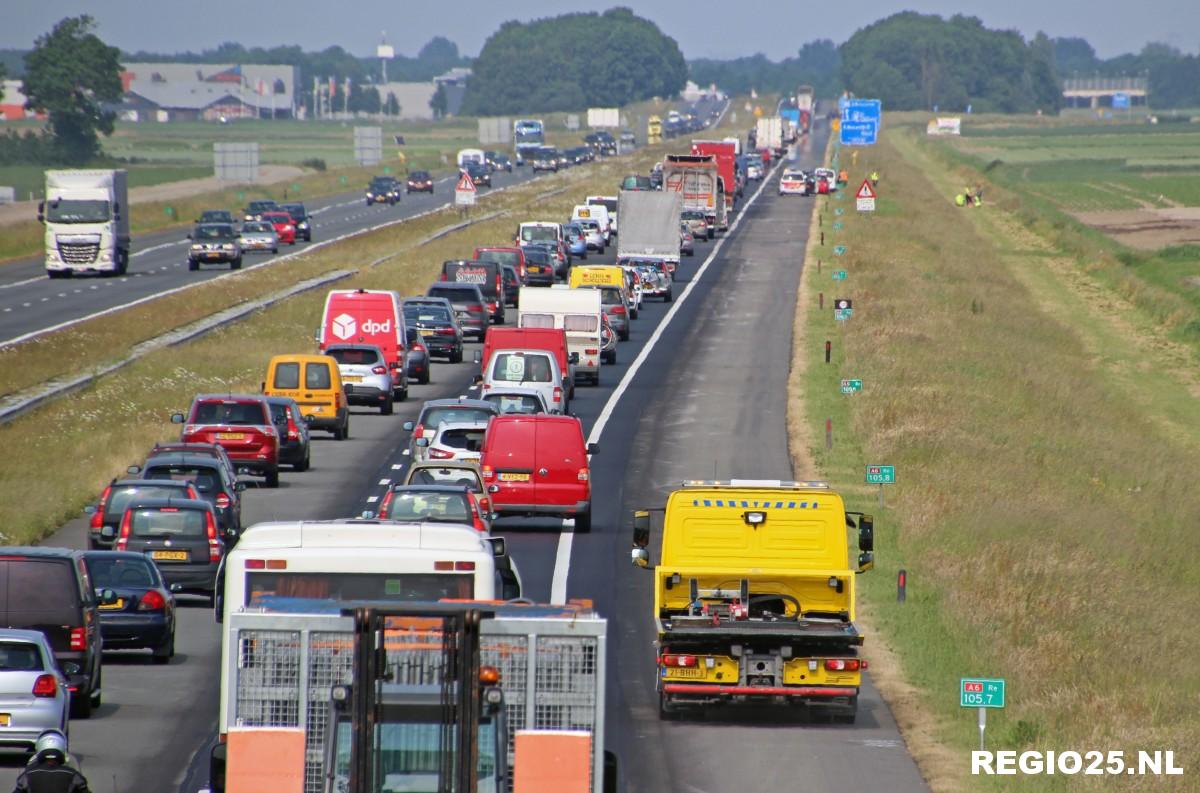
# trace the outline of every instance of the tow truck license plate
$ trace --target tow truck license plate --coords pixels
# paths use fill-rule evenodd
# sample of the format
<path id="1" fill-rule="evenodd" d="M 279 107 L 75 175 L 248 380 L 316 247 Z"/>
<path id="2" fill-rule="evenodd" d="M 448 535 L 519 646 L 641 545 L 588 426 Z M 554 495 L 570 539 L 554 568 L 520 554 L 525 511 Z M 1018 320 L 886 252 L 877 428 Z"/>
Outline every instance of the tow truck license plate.
<path id="1" fill-rule="evenodd" d="M 706 674 L 706 670 L 701 668 L 682 668 L 670 667 L 664 669 L 665 677 L 676 678 L 703 679 Z"/>

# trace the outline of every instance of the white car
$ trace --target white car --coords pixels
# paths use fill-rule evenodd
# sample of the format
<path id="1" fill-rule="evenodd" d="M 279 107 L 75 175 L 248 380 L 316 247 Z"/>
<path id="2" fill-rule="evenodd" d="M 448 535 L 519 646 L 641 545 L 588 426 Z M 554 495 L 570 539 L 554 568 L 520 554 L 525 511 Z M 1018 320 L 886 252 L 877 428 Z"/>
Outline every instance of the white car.
<path id="1" fill-rule="evenodd" d="M 415 442 L 419 446 L 425 446 L 426 459 L 431 461 L 454 460 L 473 461 L 477 462 L 481 459 L 483 443 L 488 423 L 476 421 L 472 422 L 445 422 L 439 425 L 432 439 L 420 438 Z"/>
<path id="2" fill-rule="evenodd" d="M 801 171 L 786 170 L 781 176 L 779 188 L 779 195 L 808 195 L 808 184 L 806 174 Z"/>
<path id="3" fill-rule="evenodd" d="M 746 171 L 747 179 L 750 180 L 758 181 L 763 178 L 764 174 L 761 162 L 752 162 L 747 165 Z"/>
<path id="4" fill-rule="evenodd" d="M 31 750 L 40 735 L 47 730 L 57 730 L 67 735 L 70 698 L 68 681 L 60 669 L 45 635 L 40 631 L 13 629 L 0 629 L 0 696 L 5 717 L 0 725 L 0 741 L 7 747 L 17 746 Z"/>
<path id="5" fill-rule="evenodd" d="M 334 358 L 337 362 L 348 404 L 378 407 L 383 415 L 392 415 L 394 408 L 393 383 L 384 355 L 378 346 L 355 344 L 334 344 L 327 347 L 323 353 Z"/>
<path id="6" fill-rule="evenodd" d="M 492 353 L 481 379 L 480 395 L 482 399 L 493 389 L 508 389 L 513 387 L 530 388 L 541 392 L 544 402 L 552 412 L 565 412 L 566 398 L 563 375 L 554 356 L 547 352 L 539 350 L 500 349 Z"/>
<path id="7" fill-rule="evenodd" d="M 501 414 L 515 413 L 520 414 L 536 414 L 552 412 L 546 403 L 541 391 L 533 388 L 511 387 L 496 387 L 487 391 L 484 395 L 483 399 L 496 405 Z"/>
<path id="8" fill-rule="evenodd" d="M 246 221 L 243 226 L 240 233 L 240 240 L 243 251 L 247 252 L 256 251 L 278 253 L 278 236 L 272 224 L 261 221 Z"/>
<path id="9" fill-rule="evenodd" d="M 588 250 L 595 250 L 603 254 L 606 247 L 606 241 L 598 221 L 585 219 L 576 221 L 583 229 Z"/>

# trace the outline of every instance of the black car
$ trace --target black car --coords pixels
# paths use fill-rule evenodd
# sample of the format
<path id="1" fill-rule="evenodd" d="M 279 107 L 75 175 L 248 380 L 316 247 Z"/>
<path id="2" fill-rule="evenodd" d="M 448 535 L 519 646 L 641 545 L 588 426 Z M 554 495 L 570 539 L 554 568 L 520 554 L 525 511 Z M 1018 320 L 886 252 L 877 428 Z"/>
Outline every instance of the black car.
<path id="1" fill-rule="evenodd" d="M 519 291 L 522 284 L 516 269 L 513 265 L 502 264 L 502 277 L 507 306 L 518 307 L 518 302 Z"/>
<path id="2" fill-rule="evenodd" d="M 240 240 L 240 235 L 234 225 L 225 223 L 200 224 L 187 236 L 191 241 L 188 253 L 188 270 L 197 271 L 201 264 L 228 263 L 234 271 L 242 267 L 243 256 Z"/>
<path id="3" fill-rule="evenodd" d="M 365 199 L 368 206 L 384 203 L 392 206 L 399 201 L 401 196 L 400 187 L 396 180 L 389 176 L 373 178 L 366 189 Z"/>
<path id="4" fill-rule="evenodd" d="M 532 158 L 532 169 L 535 173 L 548 170 L 558 172 L 560 164 L 559 154 L 556 148 L 552 147 L 543 147 L 536 150 Z"/>
<path id="5" fill-rule="evenodd" d="M 512 161 L 506 153 L 500 152 L 490 152 L 485 152 L 486 160 L 491 167 L 493 171 L 505 171 L 511 173 L 513 169 L 513 165 Z"/>
<path id="6" fill-rule="evenodd" d="M 476 186 L 484 185 L 490 188 L 492 186 L 491 171 L 484 165 L 474 161 L 469 160 L 464 163 L 462 170 L 468 174 Z"/>
<path id="7" fill-rule="evenodd" d="M 285 211 L 292 218 L 297 239 L 302 239 L 306 242 L 312 242 L 312 218 L 307 212 L 305 206 L 300 203 L 290 203 L 281 205 L 281 210 Z"/>
<path id="8" fill-rule="evenodd" d="M 490 323 L 490 319 L 486 300 L 478 285 L 465 283 L 447 282 L 436 282 L 426 292 L 427 297 L 444 298 L 452 305 L 455 317 L 464 334 L 471 333 L 478 341 L 483 341 Z"/>
<path id="9" fill-rule="evenodd" d="M 130 473 L 136 473 L 144 479 L 168 479 L 192 482 L 203 499 L 213 505 L 222 531 L 241 532 L 242 493 L 246 484 L 238 480 L 235 471 L 217 456 L 198 452 L 153 451 L 141 468 L 133 467 Z"/>
<path id="10" fill-rule="evenodd" d="M 463 357 L 463 332 L 456 320 L 453 307 L 446 299 L 426 298 L 407 298 L 402 303 L 406 325 L 417 330 L 430 356 L 445 356 L 450 363 L 460 363 Z"/>
<path id="11" fill-rule="evenodd" d="M 227 549 L 237 541 L 237 531 L 223 532 L 219 530 L 214 509 L 210 502 L 203 500 L 177 499 L 154 499 L 129 505 L 123 518 L 116 550 L 134 552 L 150 558 L 159 569 L 164 580 L 174 592 L 199 593 L 214 598 L 217 571 Z"/>
<path id="12" fill-rule="evenodd" d="M 233 224 L 237 222 L 233 214 L 227 210 L 204 210 L 195 222 L 197 225 L 202 224 L 214 223 Z"/>
<path id="13" fill-rule="evenodd" d="M 433 195 L 434 189 L 434 181 L 431 175 L 428 171 L 420 170 L 411 171 L 406 182 L 406 193 L 421 192 L 426 192 Z"/>
<path id="14" fill-rule="evenodd" d="M 88 718 L 102 700 L 102 676 L 101 659 L 103 646 L 99 609 L 117 602 L 117 595 L 111 591 L 97 590 L 90 577 L 85 562 L 85 552 L 63 548 L 37 547 L 5 547 L 0 558 L 0 613 L 3 617 L 2 627 L 37 630 L 45 635 L 71 688 L 71 714 L 79 718 Z"/>
<path id="15" fill-rule="evenodd" d="M 243 211 L 243 220 L 261 220 L 263 214 L 269 212 L 280 211 L 276 201 L 267 199 L 268 200 L 257 200 L 249 202 Z"/>
<path id="16" fill-rule="evenodd" d="M 533 286 L 546 286 L 551 285 L 555 282 L 556 260 L 548 248 L 536 245 L 529 245 L 524 248 L 526 263 L 527 284 Z"/>
<path id="17" fill-rule="evenodd" d="M 199 492 L 192 483 L 187 481 L 131 479 L 118 480 L 113 479 L 105 489 L 96 505 L 89 505 L 84 511 L 90 515 L 88 542 L 89 549 L 98 550 L 111 549 L 115 543 L 121 519 L 129 502 L 150 498 L 173 496 L 187 498 L 199 498 Z"/>
<path id="18" fill-rule="evenodd" d="M 291 465 L 294 471 L 306 471 L 310 466 L 310 437 L 308 425 L 297 402 L 289 397 L 268 396 L 264 398 L 270 409 L 272 419 L 280 438 L 278 461 L 282 464 Z"/>
<path id="19" fill-rule="evenodd" d="M 154 664 L 168 664 L 175 652 L 176 605 L 174 597 L 159 570 L 144 554 L 114 551 L 90 551 L 85 554 L 85 561 L 94 589 L 111 590 L 116 596 L 116 601 L 99 606 L 100 627 L 105 651 L 121 649 L 151 649 Z"/>
<path id="20" fill-rule="evenodd" d="M 418 384 L 429 384 L 431 376 L 431 362 L 429 350 L 417 328 L 406 324 L 407 347 L 406 364 L 408 377 L 415 379 Z"/>

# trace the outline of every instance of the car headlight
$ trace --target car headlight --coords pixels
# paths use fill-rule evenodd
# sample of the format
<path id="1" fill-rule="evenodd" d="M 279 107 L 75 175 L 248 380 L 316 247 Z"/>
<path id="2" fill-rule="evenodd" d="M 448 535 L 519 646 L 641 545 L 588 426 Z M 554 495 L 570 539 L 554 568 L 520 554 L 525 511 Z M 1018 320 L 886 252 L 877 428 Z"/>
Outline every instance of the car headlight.
<path id="1" fill-rule="evenodd" d="M 309 225 L 307 221 L 301 221 L 298 225 L 297 223 L 297 228 L 303 229 L 307 229 Z"/>
<path id="2" fill-rule="evenodd" d="M 236 246 L 232 243 L 224 243 L 222 246 L 223 249 L 228 250 L 234 250 Z"/>
<path id="3" fill-rule="evenodd" d="M 191 245 L 191 250 L 194 251 L 202 251 L 203 249 L 203 245 L 199 244 L 195 244 Z"/>

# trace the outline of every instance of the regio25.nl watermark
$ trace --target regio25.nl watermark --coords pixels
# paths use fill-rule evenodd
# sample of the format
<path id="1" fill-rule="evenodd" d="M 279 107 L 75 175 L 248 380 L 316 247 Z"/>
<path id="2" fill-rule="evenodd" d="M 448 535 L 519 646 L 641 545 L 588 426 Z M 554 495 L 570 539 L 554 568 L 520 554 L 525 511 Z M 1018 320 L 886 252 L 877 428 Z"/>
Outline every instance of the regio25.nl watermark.
<path id="1" fill-rule="evenodd" d="M 1002 750 L 992 751 L 976 750 L 971 753 L 971 774 L 976 775 L 1090 775 L 1171 776 L 1184 774 L 1183 768 L 1176 764 L 1174 751 L 1163 750 L 1128 752 L 1118 750 L 1098 751 L 1028 751 Z"/>

